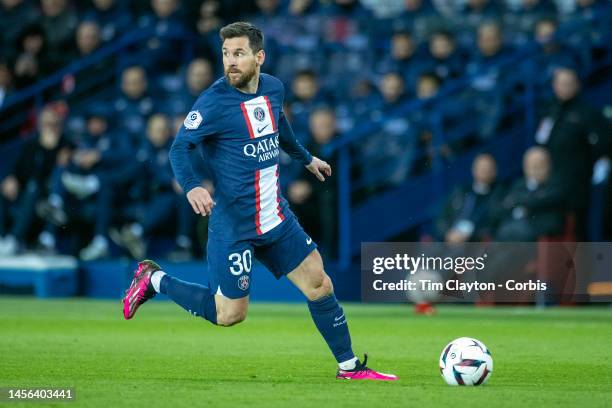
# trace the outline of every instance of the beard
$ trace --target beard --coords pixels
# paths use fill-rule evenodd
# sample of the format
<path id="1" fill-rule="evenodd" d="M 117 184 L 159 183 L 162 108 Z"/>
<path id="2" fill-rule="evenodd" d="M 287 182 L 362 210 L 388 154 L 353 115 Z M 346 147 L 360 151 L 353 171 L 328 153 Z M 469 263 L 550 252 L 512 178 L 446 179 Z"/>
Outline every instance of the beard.
<path id="1" fill-rule="evenodd" d="M 245 71 L 229 70 L 225 70 L 225 76 L 228 81 L 230 85 L 238 89 L 246 87 L 248 83 L 252 80 L 256 73 L 256 64 L 254 63 L 249 69 Z M 240 72 L 241 74 L 238 78 L 232 79 L 229 74 L 235 72 Z"/>

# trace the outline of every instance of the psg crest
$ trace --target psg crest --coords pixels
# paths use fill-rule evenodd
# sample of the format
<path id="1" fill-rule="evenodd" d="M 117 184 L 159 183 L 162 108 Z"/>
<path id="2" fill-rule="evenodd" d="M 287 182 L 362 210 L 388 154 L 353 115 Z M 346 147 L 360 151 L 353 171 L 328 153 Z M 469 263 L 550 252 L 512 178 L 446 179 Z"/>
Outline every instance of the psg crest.
<path id="1" fill-rule="evenodd" d="M 250 280 L 248 275 L 244 275 L 240 277 L 238 281 L 238 287 L 242 290 L 246 290 L 249 288 Z"/>
<path id="2" fill-rule="evenodd" d="M 253 113 L 256 119 L 261 122 L 265 119 L 265 111 L 260 107 L 256 107 L 258 108 L 255 108 Z"/>

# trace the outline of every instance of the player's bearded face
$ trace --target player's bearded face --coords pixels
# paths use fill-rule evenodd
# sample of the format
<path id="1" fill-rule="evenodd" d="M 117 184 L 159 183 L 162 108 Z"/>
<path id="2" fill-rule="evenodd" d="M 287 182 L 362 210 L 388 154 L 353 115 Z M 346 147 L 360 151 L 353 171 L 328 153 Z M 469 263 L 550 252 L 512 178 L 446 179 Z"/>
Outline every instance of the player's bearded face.
<path id="1" fill-rule="evenodd" d="M 256 74 L 257 63 L 255 57 L 245 60 L 241 61 L 241 64 L 230 65 L 225 67 L 225 75 L 228 81 L 233 87 L 240 88 L 244 88 L 253 78 Z"/>

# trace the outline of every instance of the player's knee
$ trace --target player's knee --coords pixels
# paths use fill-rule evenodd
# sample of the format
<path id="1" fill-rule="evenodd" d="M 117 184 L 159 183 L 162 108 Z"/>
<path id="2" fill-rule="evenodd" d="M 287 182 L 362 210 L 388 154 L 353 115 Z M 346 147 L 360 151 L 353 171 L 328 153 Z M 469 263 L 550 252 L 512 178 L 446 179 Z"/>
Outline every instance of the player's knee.
<path id="1" fill-rule="evenodd" d="M 217 325 L 227 327 L 243 322 L 246 318 L 247 314 L 246 310 L 233 310 L 235 311 L 222 312 L 218 313 L 217 320 Z"/>
<path id="2" fill-rule="evenodd" d="M 321 272 L 321 277 L 314 281 L 312 286 L 305 294 L 308 299 L 312 301 L 325 297 L 333 292 L 333 286 L 331 280 L 325 272 Z"/>

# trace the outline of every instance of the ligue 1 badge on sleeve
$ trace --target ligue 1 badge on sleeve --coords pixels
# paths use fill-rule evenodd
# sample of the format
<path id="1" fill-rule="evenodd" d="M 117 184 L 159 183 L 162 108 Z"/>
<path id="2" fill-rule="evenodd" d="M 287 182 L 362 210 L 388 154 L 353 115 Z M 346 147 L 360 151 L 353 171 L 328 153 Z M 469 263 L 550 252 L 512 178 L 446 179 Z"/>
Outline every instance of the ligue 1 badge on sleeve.
<path id="1" fill-rule="evenodd" d="M 203 119 L 202 116 L 199 111 L 196 110 L 194 111 L 189 112 L 184 121 L 184 125 L 186 129 L 197 129 L 201 123 Z"/>

